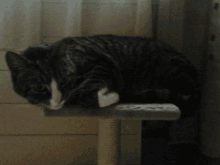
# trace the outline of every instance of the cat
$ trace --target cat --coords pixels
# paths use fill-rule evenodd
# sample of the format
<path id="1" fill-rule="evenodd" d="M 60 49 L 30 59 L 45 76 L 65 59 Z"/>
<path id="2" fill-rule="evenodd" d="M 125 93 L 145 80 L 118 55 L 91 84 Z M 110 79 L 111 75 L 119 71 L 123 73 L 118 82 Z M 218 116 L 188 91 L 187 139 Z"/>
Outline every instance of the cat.
<path id="1" fill-rule="evenodd" d="M 11 74 L 13 89 L 16 93 L 28 100 L 29 103 L 39 106 L 45 106 L 53 110 L 59 109 L 68 104 L 79 105 L 85 107 L 103 107 L 112 105 L 118 103 L 163 103 L 170 102 L 181 108 L 181 117 L 191 116 L 194 112 L 193 108 L 188 109 L 188 106 L 198 98 L 199 92 L 198 71 L 192 63 L 187 58 L 187 57 L 170 46 L 152 38 L 139 37 L 135 36 L 99 35 L 85 37 L 66 37 L 54 43 L 42 43 L 34 46 L 30 46 L 19 54 L 10 51 L 6 52 L 5 58 Z"/>

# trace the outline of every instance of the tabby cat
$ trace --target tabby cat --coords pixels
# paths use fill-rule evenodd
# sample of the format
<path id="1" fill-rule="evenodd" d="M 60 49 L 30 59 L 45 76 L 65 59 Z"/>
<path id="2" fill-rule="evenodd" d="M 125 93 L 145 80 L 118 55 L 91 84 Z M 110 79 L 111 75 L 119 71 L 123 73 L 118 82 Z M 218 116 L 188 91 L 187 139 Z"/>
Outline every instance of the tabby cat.
<path id="1" fill-rule="evenodd" d="M 86 107 L 103 107 L 120 102 L 145 103 L 157 103 L 170 102 L 179 106 L 182 111 L 182 116 L 188 117 L 194 113 L 193 108 L 188 109 L 187 105 L 191 104 L 198 96 L 198 89 L 199 87 L 197 70 L 185 56 L 166 44 L 151 38 L 108 35 L 96 35 L 87 37 L 68 37 L 52 44 L 44 43 L 37 45 L 31 46 L 19 54 L 9 51 L 6 54 L 6 60 L 10 70 L 13 84 L 13 88 L 16 93 L 25 98 L 32 104 L 39 106 L 45 106 L 55 110 L 60 108 L 65 104 L 80 105 Z"/>

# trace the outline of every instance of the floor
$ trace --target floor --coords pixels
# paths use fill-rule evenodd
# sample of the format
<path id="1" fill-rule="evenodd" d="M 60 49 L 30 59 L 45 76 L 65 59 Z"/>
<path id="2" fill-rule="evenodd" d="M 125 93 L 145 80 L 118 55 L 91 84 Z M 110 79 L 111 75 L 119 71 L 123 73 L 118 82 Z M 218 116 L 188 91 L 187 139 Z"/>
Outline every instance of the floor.
<path id="1" fill-rule="evenodd" d="M 220 158 L 218 159 L 212 159 L 206 156 L 201 153 L 198 145 L 194 144 L 187 143 L 183 144 L 168 144 L 169 139 L 167 138 L 168 136 L 167 130 L 162 129 L 158 129 L 156 130 L 146 132 L 148 133 L 143 133 L 142 138 L 142 160 L 141 164 L 144 165 L 177 165 L 181 164 L 194 165 L 220 165 Z"/>

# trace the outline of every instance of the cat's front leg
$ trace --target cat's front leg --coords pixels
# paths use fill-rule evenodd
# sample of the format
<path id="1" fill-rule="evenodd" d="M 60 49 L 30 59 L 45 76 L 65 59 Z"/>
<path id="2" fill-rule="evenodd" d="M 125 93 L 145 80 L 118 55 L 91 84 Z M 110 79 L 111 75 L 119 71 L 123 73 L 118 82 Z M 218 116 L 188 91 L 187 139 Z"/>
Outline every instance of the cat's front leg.
<path id="1" fill-rule="evenodd" d="M 99 107 L 102 107 L 100 108 L 104 107 L 109 106 L 118 102 L 119 102 L 119 94 L 115 92 L 109 92 L 109 90 L 106 86 L 105 88 L 103 88 L 100 90 L 99 90 L 97 94 L 98 94 L 98 101 Z"/>
<path id="2" fill-rule="evenodd" d="M 91 87 L 91 85 L 86 88 L 80 92 L 78 96 L 75 98 L 79 98 L 77 99 L 78 105 L 80 105 L 86 108 L 86 107 L 91 108 L 91 107 L 96 108 L 100 107 L 101 108 L 109 106 L 118 102 L 119 102 L 119 94 L 113 90 L 109 90 L 112 88 L 107 87 L 105 83 L 105 85 L 95 84 L 93 83 Z"/>

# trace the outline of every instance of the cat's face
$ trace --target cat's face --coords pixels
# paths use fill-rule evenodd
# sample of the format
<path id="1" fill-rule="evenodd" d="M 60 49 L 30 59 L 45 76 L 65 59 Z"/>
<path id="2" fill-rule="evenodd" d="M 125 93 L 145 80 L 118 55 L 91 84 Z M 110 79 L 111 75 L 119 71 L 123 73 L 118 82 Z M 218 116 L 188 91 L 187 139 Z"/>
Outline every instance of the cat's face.
<path id="1" fill-rule="evenodd" d="M 60 70 L 56 69 L 60 63 L 54 62 L 54 66 L 50 64 L 52 63 L 48 61 L 47 52 L 42 48 L 31 48 L 19 55 L 13 52 L 6 52 L 6 61 L 9 67 L 11 73 L 13 88 L 16 93 L 28 100 L 29 103 L 39 106 L 45 106 L 51 109 L 56 110 L 61 108 L 68 99 L 74 84 L 73 79 L 73 74 L 67 75 L 68 74 L 64 68 Z"/>

